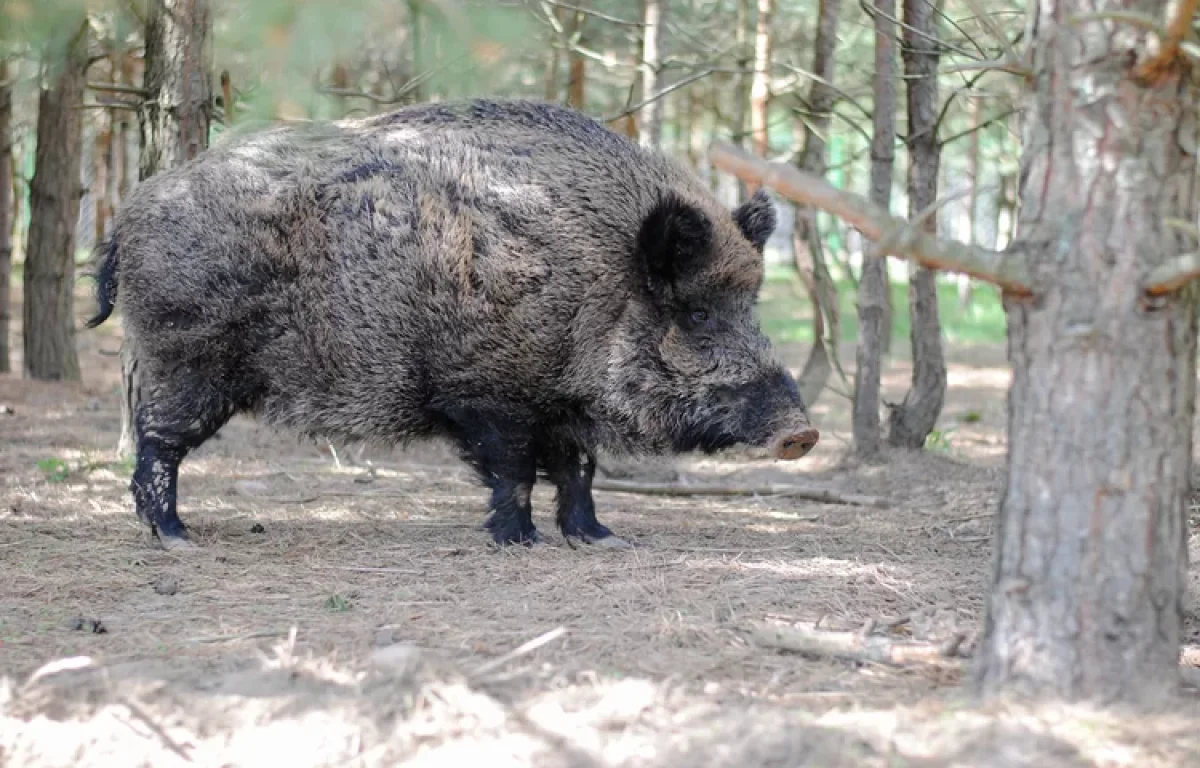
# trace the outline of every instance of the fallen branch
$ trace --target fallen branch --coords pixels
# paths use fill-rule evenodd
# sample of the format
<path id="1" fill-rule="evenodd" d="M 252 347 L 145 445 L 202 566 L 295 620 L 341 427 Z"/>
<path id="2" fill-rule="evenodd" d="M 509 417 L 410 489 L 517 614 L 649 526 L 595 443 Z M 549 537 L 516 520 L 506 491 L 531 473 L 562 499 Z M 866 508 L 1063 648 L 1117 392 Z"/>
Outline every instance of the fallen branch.
<path id="1" fill-rule="evenodd" d="M 891 506 L 887 500 L 877 497 L 838 493 L 834 491 L 781 484 L 770 484 L 762 486 L 725 486 L 643 483 L 614 480 L 594 480 L 593 490 L 649 495 L 682 496 L 780 496 L 798 498 L 826 503 L 885 508 Z"/>
<path id="2" fill-rule="evenodd" d="M 802 626 L 759 625 L 752 630 L 752 638 L 760 646 L 800 653 L 896 666 L 931 663 L 942 664 L 959 664 L 958 652 L 966 636 L 958 634 L 941 645 L 893 640 L 887 637 L 859 632 L 845 632 L 825 631 Z"/>
<path id="3" fill-rule="evenodd" d="M 767 162 L 726 142 L 717 141 L 710 147 L 709 156 L 715 166 L 750 183 L 771 188 L 792 201 L 816 207 L 840 218 L 856 228 L 869 239 L 877 242 L 884 253 L 911 260 L 931 269 L 962 273 L 996 285 L 1013 294 L 1030 295 L 1032 278 L 1021 253 L 1013 250 L 998 252 L 954 241 L 941 240 L 914 228 L 858 195 L 839 190 L 818 177 L 786 164 Z"/>

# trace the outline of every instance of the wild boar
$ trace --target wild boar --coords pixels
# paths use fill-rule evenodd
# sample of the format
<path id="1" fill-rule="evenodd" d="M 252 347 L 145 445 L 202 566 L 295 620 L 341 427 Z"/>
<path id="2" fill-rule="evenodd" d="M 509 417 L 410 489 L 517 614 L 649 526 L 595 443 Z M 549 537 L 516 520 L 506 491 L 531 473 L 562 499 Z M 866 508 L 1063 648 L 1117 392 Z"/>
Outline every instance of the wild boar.
<path id="1" fill-rule="evenodd" d="M 499 545 L 537 541 L 529 497 L 539 474 L 557 487 L 557 526 L 569 538 L 606 546 L 624 543 L 596 518 L 591 491 L 597 449 L 630 455 L 717 450 L 739 444 L 765 447 L 780 459 L 799 459 L 819 441 L 794 382 L 756 323 L 755 306 L 764 274 L 763 249 L 777 222 L 772 204 L 761 191 L 731 212 L 688 170 L 566 107 L 526 101 L 472 100 L 413 107 L 364 119 L 283 125 L 227 139 L 193 160 L 138 184 L 121 209 L 107 241 L 98 247 L 98 314 L 87 324 L 93 328 L 109 317 L 119 296 L 128 338 L 140 368 L 141 392 L 136 415 L 136 464 L 130 485 L 138 515 L 165 546 L 188 546 L 188 531 L 176 513 L 178 464 L 239 411 L 310 438 L 388 444 L 438 436 L 451 439 L 491 492 L 486 528 Z"/>

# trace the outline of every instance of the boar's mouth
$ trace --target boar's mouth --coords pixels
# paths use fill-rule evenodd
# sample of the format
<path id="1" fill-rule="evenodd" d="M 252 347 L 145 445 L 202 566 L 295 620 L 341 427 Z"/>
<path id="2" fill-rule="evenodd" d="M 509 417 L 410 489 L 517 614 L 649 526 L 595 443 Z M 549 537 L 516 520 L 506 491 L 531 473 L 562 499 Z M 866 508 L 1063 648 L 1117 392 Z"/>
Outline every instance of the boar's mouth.
<path id="1" fill-rule="evenodd" d="M 724 428 L 720 423 L 707 425 L 691 425 L 675 436 L 673 448 L 677 452 L 701 451 L 706 454 L 712 454 L 742 444 L 751 444 L 744 437 L 740 438 Z M 765 446 L 767 437 L 765 435 L 761 443 Z"/>

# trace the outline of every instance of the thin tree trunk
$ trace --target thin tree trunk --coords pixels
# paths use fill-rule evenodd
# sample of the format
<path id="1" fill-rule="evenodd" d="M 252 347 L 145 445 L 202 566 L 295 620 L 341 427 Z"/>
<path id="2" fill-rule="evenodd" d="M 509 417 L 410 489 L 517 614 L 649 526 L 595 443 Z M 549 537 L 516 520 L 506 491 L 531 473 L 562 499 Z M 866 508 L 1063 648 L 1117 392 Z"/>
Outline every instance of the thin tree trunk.
<path id="1" fill-rule="evenodd" d="M 979 244 L 979 212 L 981 179 L 980 158 L 980 99 L 970 98 L 968 102 L 969 127 L 971 131 L 968 138 L 968 149 L 967 156 L 970 191 L 968 206 L 969 238 L 972 244 Z M 970 309 L 972 302 L 972 282 L 968 276 L 961 274 L 958 278 L 958 293 L 960 309 L 964 311 Z"/>
<path id="2" fill-rule="evenodd" d="M 80 380 L 80 368 L 75 343 L 73 300 L 76 232 L 81 197 L 82 109 L 86 81 L 87 55 L 87 25 L 82 23 L 66 45 L 62 59 L 53 63 L 53 86 L 39 93 L 34 177 L 31 186 L 31 222 L 25 267 L 23 331 L 25 372 L 30 378 L 46 380 Z"/>
<path id="3" fill-rule="evenodd" d="M 867 243 L 864 249 L 858 304 L 859 331 L 852 425 L 854 451 L 860 459 L 872 460 L 879 454 L 881 442 L 880 405 L 881 378 L 888 289 L 885 262 L 874 243 Z M 895 26 L 891 19 L 895 17 L 895 0 L 875 0 L 874 122 L 871 149 L 870 200 L 884 210 L 890 209 L 894 164 L 896 90 L 896 59 Z"/>
<path id="4" fill-rule="evenodd" d="M 93 175 L 92 190 L 94 211 L 93 230 L 94 242 L 100 242 L 104 237 L 110 210 L 108 197 L 110 168 L 109 163 L 111 157 L 113 138 L 111 115 L 105 115 L 104 124 L 95 134 L 93 146 Z"/>
<path id="5" fill-rule="evenodd" d="M 1008 471 L 995 539 L 996 558 L 975 679 L 985 694 L 1009 691 L 1101 700 L 1160 700 L 1176 686 L 1187 566 L 1187 515 L 1196 375 L 1196 285 L 1150 304 L 1138 287 L 1151 268 L 1195 248 L 1193 240 L 1163 223 L 1172 218 L 1194 221 L 1197 215 L 1197 92 L 1193 70 L 1181 61 L 1142 81 L 1131 71 L 1156 35 L 1116 20 L 1099 23 L 1094 33 L 1083 34 L 1070 20 L 1115 9 L 1149 18 L 1165 18 L 1166 0 L 1098 4 L 1090 0 L 1038 0 L 1032 22 L 1036 92 L 1026 117 L 1019 231 L 1039 290 L 1033 299 L 1006 298 L 1011 365 Z"/>
<path id="6" fill-rule="evenodd" d="M 735 44 L 737 55 L 736 64 L 738 72 L 733 79 L 732 97 L 733 101 L 731 133 L 731 140 L 740 147 L 745 145 L 753 82 L 755 75 L 751 70 L 753 66 L 753 54 L 748 37 L 750 20 L 750 13 L 754 0 L 737 0 L 735 22 Z M 754 190 L 741 179 L 736 179 L 739 202 L 747 199 Z"/>
<path id="7" fill-rule="evenodd" d="M 212 88 L 211 11 L 208 0 L 158 0 L 151 4 L 146 29 L 144 88 L 148 95 L 138 115 L 142 141 L 139 159 L 139 180 L 143 180 L 164 169 L 178 165 L 196 156 L 208 146 L 213 98 Z M 134 448 L 134 416 L 137 407 L 140 379 L 135 349 L 129 337 L 122 347 L 122 371 L 123 389 L 122 430 L 118 453 L 128 455 Z"/>
<path id="8" fill-rule="evenodd" d="M 923 213 L 927 214 L 920 226 L 936 235 L 937 215 L 927 211 L 936 201 L 940 149 L 936 123 L 938 110 L 937 77 L 939 51 L 931 39 L 935 37 L 934 9 L 928 0 L 904 0 L 903 9 L 904 22 L 902 56 L 907 83 L 909 168 L 908 175 L 909 217 L 915 219 Z M 911 339 L 913 358 L 912 385 L 903 402 L 894 408 L 890 415 L 889 444 L 919 450 L 933 429 L 943 406 L 947 376 L 943 350 L 934 271 L 919 266 L 910 276 Z"/>
<path id="9" fill-rule="evenodd" d="M 13 227 L 15 214 L 14 201 L 14 179 L 12 159 L 13 149 L 11 129 L 12 105 L 12 90 L 7 62 L 0 58 L 0 373 L 7 373 L 11 371 L 9 340 L 11 313 L 11 287 L 13 244 Z"/>
<path id="10" fill-rule="evenodd" d="M 755 153 L 765 157 L 769 152 L 768 119 L 770 99 L 770 83 L 772 47 L 771 26 L 774 4 L 773 0 L 758 0 L 754 55 L 754 74 L 751 89 L 751 132 Z"/>
<path id="11" fill-rule="evenodd" d="M 559 78 L 561 66 L 560 51 L 557 46 L 551 46 L 548 52 L 547 58 L 544 89 L 544 99 L 548 102 L 558 102 L 560 98 L 560 87 Z"/>
<path id="12" fill-rule="evenodd" d="M 425 36 L 423 26 L 423 17 L 418 0 L 408 0 L 408 6 L 410 26 L 412 65 L 412 77 L 417 78 L 421 77 L 430 65 L 427 59 L 425 49 Z M 414 85 L 409 98 L 415 103 L 422 103 L 425 98 L 425 90 L 420 83 Z M 555 50 L 555 60 L 557 63 L 557 54 Z"/>
<path id="13" fill-rule="evenodd" d="M 661 88 L 660 75 L 665 37 L 665 26 L 667 7 L 667 0 L 644 0 L 644 17 L 642 63 L 642 99 L 654 99 L 643 108 L 644 120 L 639 133 L 640 142 L 645 146 L 660 147 L 662 132 L 663 97 L 656 97 Z"/>
<path id="14" fill-rule="evenodd" d="M 568 67 L 567 100 L 568 105 L 581 111 L 585 109 L 586 89 L 586 59 L 577 51 L 573 48 L 569 54 Z M 586 23 L 586 16 L 581 13 L 576 13 L 569 31 L 570 38 L 580 45 L 584 44 L 583 28 Z M 580 0 L 582 7 L 586 7 L 586 0 Z"/>
<path id="15" fill-rule="evenodd" d="M 814 334 L 814 346 L 801 374 L 799 386 L 807 404 L 812 405 L 823 390 L 834 368 L 840 331 L 837 287 L 829 273 L 816 224 L 816 211 L 806 206 L 797 206 L 794 227 L 794 261 L 812 301 L 814 315 L 823 315 L 813 326 L 826 332 Z M 826 173 L 828 161 L 827 141 L 836 94 L 829 84 L 834 82 L 836 45 L 840 0 L 820 0 L 812 71 L 820 80 L 812 80 L 808 97 L 809 116 L 803 125 L 804 142 L 798 163 L 803 170 L 822 176 Z"/>

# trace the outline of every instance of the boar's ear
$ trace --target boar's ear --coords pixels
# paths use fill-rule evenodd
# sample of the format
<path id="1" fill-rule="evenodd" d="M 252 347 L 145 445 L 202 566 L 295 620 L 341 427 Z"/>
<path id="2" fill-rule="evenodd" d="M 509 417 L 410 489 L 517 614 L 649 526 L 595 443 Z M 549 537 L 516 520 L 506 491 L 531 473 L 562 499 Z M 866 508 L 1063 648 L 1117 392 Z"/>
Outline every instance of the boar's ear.
<path id="1" fill-rule="evenodd" d="M 650 291 L 661 298 L 663 293 L 672 283 L 693 273 L 701 267 L 710 249 L 713 238 L 712 223 L 702 211 L 674 195 L 667 194 L 655 205 L 642 222 L 637 241 L 638 255 Z"/>
<path id="2" fill-rule="evenodd" d="M 777 223 L 776 213 L 773 204 L 763 189 L 759 188 L 751 198 L 733 211 L 733 217 L 740 230 L 759 252 L 763 251 L 766 243 L 775 230 Z"/>

